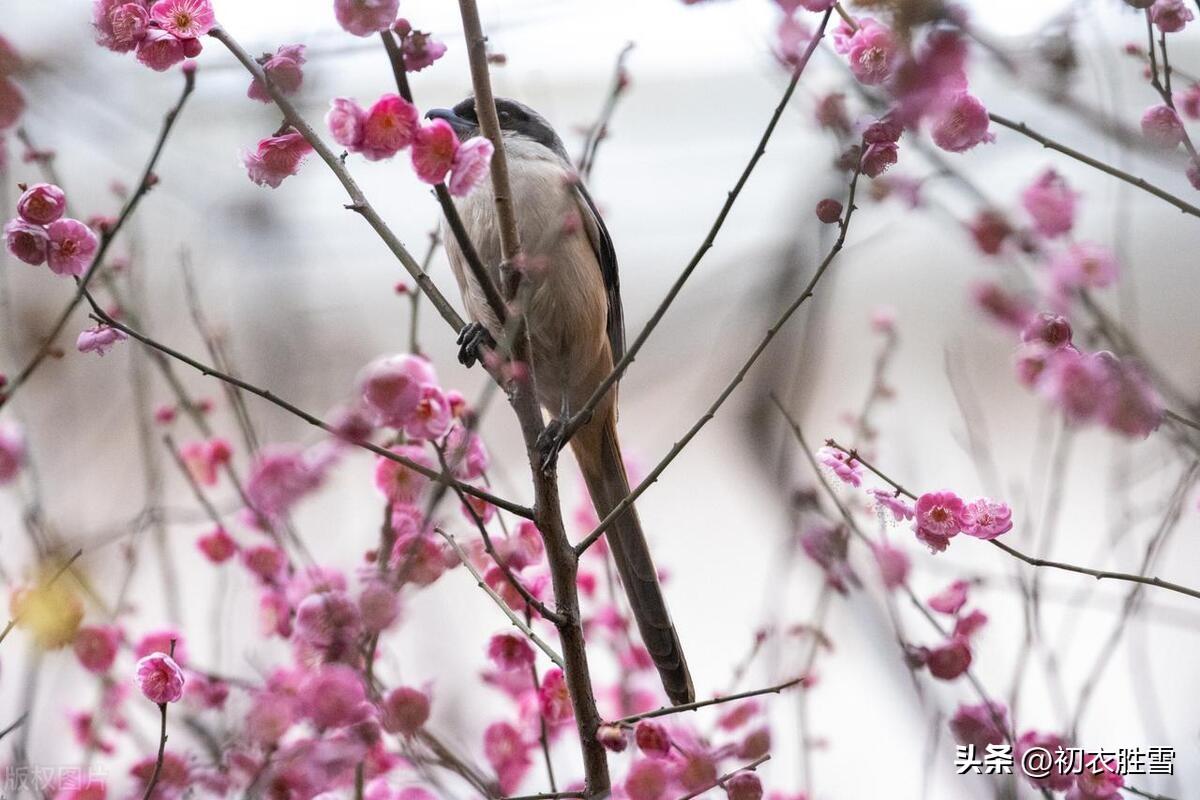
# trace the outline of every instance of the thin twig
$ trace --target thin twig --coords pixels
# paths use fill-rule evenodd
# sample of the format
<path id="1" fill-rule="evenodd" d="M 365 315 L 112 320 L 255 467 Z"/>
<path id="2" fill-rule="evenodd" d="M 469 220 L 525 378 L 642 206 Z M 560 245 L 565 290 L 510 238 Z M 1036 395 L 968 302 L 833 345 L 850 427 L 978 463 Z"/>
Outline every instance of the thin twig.
<path id="1" fill-rule="evenodd" d="M 716 413 L 741 382 L 780 330 L 813 293 L 818 283 L 844 246 L 849 228 L 849 224 L 855 210 L 855 195 L 861 171 L 861 159 L 850 181 L 845 214 L 839 224 L 839 235 L 826 256 L 801 294 L 785 309 L 708 410 L 671 449 L 667 454 L 639 485 L 616 506 L 576 548 L 577 553 L 582 554 L 604 533 L 612 522 L 658 479 L 660 475 Z"/>
<path id="2" fill-rule="evenodd" d="M 749 771 L 754 771 L 757 767 L 771 759 L 771 754 L 766 754 L 751 762 L 737 769 L 716 778 L 713 784 L 709 786 L 681 797 L 679 800 L 691 800 L 700 796 L 712 789 L 723 785 L 729 780 L 739 773 Z"/>
<path id="3" fill-rule="evenodd" d="M 564 442 L 591 419 L 595 409 L 632 363 L 692 274 L 714 243 L 736 201 L 766 149 L 777 124 L 790 100 L 812 55 L 825 32 L 831 12 L 827 11 L 802 57 L 796 66 L 780 101 L 775 108 L 755 149 L 700 246 L 641 331 L 609 375 L 602 381 L 582 407 L 563 426 L 563 438 Z"/>
<path id="4" fill-rule="evenodd" d="M 1032 557 L 996 539 L 991 539 L 988 543 L 1031 566 L 1051 568 L 1090 576 L 1099 579 L 1112 579 L 1158 587 L 1200 599 L 1200 591 L 1155 577 L 1143 576 L 1129 573 L 1099 570 L 1061 562 Z M 892 487 L 898 495 L 902 494 L 916 501 L 917 496 L 887 475 L 874 465 L 863 459 L 857 450 L 845 448 L 834 440 L 826 439 L 826 445 L 846 454 L 852 462 L 856 461 Z"/>
<path id="5" fill-rule="evenodd" d="M 576 163 L 576 168 L 581 178 L 586 182 L 590 177 L 600 144 L 607 138 L 609 125 L 619 100 L 628 86 L 628 78 L 625 67 L 625 62 L 634 48 L 634 42 L 627 42 L 618 54 L 609 90 L 599 115 L 587 131 L 582 151 Z"/>
<path id="6" fill-rule="evenodd" d="M 154 147 L 141 175 L 137 188 L 125 203 L 114 224 L 102 233 L 100 243 L 91 263 L 78 282 L 75 294 L 60 314 L 50 332 L 44 339 L 33 357 L 12 380 L 4 393 L 0 393 L 0 408 L 4 405 L 29 378 L 46 358 L 55 342 L 82 301 L 89 282 L 101 268 L 110 246 L 156 181 L 154 172 L 169 136 L 186 102 L 194 90 L 195 82 L 195 71 L 184 71 L 184 87 L 178 100 L 167 113 Z"/>
<path id="7" fill-rule="evenodd" d="M 555 665 L 562 669 L 564 665 L 562 658 L 554 650 L 517 616 L 504 600 L 487 584 L 483 577 L 474 566 L 465 552 L 457 542 L 454 537 L 440 528 L 435 528 L 436 532 L 440 534 L 452 547 L 461 562 L 475 579 L 478 585 L 501 609 L 512 623 L 516 627 L 548 656 Z"/>
<path id="8" fill-rule="evenodd" d="M 94 318 L 118 330 L 148 346 L 199 371 L 203 374 L 226 382 L 274 404 L 314 426 L 334 435 L 339 435 L 338 431 L 330 424 L 278 396 L 274 393 L 200 362 L 163 344 L 115 319 L 100 306 L 89 293 L 85 292 L 85 296 L 91 304 Z M 528 519 L 533 519 L 533 510 L 498 497 L 488 492 L 457 480 L 377 445 L 363 440 L 356 440 L 349 442 L 377 455 L 400 464 L 432 480 L 439 481 L 444 480 L 455 484 L 466 493 Z"/>
<path id="9" fill-rule="evenodd" d="M 608 723 L 617 726 L 630 726 L 641 720 L 655 718 L 683 712 L 692 711 L 707 707 L 768 694 L 778 694 L 803 682 L 806 678 L 802 676 L 773 686 L 738 693 L 671 707 L 664 707 L 651 711 L 633 715 Z"/>
<path id="10" fill-rule="evenodd" d="M 1032 129 L 1023 122 L 1014 121 L 1000 115 L 988 112 L 991 121 L 1021 134 L 1040 144 L 1045 148 L 1056 151 L 1118 179 L 1157 197 L 1175 207 L 1185 214 L 1200 217 L 1200 208 L 1193 205 L 1147 181 L 1092 157 L 1043 135 Z"/>

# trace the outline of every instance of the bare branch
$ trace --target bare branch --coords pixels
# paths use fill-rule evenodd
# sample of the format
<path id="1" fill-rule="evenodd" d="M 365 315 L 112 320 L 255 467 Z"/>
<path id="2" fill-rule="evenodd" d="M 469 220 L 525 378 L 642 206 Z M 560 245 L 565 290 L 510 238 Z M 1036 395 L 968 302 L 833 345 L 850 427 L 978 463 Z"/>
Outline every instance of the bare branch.
<path id="1" fill-rule="evenodd" d="M 806 678 L 802 676 L 773 686 L 704 700 L 672 707 L 664 707 L 651 711 L 629 716 L 609 723 L 616 726 L 631 726 L 640 720 L 660 717 L 682 712 L 692 711 L 707 707 L 768 694 L 778 694 L 788 689 L 801 684 Z"/>

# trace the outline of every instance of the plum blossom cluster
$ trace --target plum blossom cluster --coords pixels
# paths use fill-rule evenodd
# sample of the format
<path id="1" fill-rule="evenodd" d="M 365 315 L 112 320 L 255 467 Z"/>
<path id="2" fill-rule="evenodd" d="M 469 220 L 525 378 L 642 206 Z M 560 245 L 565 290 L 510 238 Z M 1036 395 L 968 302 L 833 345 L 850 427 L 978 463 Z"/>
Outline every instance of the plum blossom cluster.
<path id="1" fill-rule="evenodd" d="M 1047 168 L 1023 192 L 1020 199 L 1027 225 L 1021 226 L 996 209 L 981 211 L 969 227 L 978 248 L 987 255 L 999 255 L 1009 241 L 1038 256 L 1040 287 L 1033 300 L 1007 290 L 992 281 L 975 286 L 975 301 L 990 318 L 1020 336 L 1015 362 L 1017 379 L 1059 408 L 1070 423 L 1080 425 L 1098 423 L 1114 433 L 1133 438 L 1145 438 L 1160 426 L 1165 414 L 1164 402 L 1142 367 L 1135 360 L 1103 350 L 1092 352 L 1081 351 L 1073 342 L 1073 329 L 1067 315 L 1087 292 L 1110 287 L 1117 281 L 1119 270 L 1116 259 L 1107 247 L 1084 241 L 1058 242 L 1070 236 L 1076 224 L 1079 195 L 1058 172 Z M 1051 311 L 1035 312 L 1037 303 L 1050 307 Z"/>
<path id="2" fill-rule="evenodd" d="M 138 62 L 156 71 L 164 71 L 187 59 L 197 57 L 203 48 L 200 38 L 210 32 L 216 23 L 210 0 L 158 0 L 152 3 L 147 0 L 95 0 L 93 7 L 93 23 L 97 42 L 104 47 L 118 53 L 134 52 Z"/>
<path id="3" fill-rule="evenodd" d="M 842 94 L 829 95 L 818 104 L 818 122 L 845 135 L 855 131 L 862 139 L 862 172 L 870 178 L 878 178 L 899 160 L 899 140 L 906 130 L 917 131 L 926 126 L 936 146 L 948 152 L 962 153 L 993 140 L 988 112 L 980 100 L 969 92 L 966 69 L 968 54 L 967 41 L 958 27 L 932 26 L 922 33 L 911 29 L 898 31 L 872 16 L 841 20 L 831 34 L 835 51 L 844 57 L 848 70 L 861 85 L 885 92 L 892 107 L 876 120 L 868 119 L 855 124 L 846 117 Z M 803 18 L 807 12 L 824 12 L 833 4 L 822 1 L 775 0 L 784 14 L 778 29 L 776 51 L 784 62 L 794 66 L 813 33 Z"/>
<path id="4" fill-rule="evenodd" d="M 420 180 L 433 186 L 444 182 L 452 195 L 463 196 L 470 193 L 486 176 L 494 148 L 487 138 L 475 137 L 461 143 L 453 129 L 445 120 L 437 119 L 422 123 L 417 108 L 397 94 L 385 94 L 368 109 L 364 109 L 350 98 L 335 98 L 326 117 L 327 124 L 338 144 L 372 161 L 389 159 L 406 149 L 410 149 L 413 169 Z"/>
<path id="5" fill-rule="evenodd" d="M 56 275 L 81 277 L 91 264 L 99 244 L 97 234 L 83 222 L 65 216 L 67 199 L 62 189 L 52 184 L 40 183 L 25 188 L 17 204 L 17 216 L 8 221 L 4 228 L 5 242 L 9 253 L 25 263 L 36 266 L 45 263 Z"/>

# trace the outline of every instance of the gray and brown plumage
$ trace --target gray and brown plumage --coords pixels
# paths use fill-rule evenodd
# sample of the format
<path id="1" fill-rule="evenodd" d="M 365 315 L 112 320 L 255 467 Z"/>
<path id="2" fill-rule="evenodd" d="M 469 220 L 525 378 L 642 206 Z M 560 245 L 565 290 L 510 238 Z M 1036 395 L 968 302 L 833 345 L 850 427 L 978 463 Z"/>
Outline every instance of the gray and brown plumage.
<path id="1" fill-rule="evenodd" d="M 588 192 L 575 173 L 561 141 L 547 121 L 529 107 L 511 100 L 495 101 L 508 163 L 512 196 L 526 268 L 522 280 L 531 282 L 526 312 L 539 404 L 562 420 L 583 406 L 624 353 L 624 328 L 617 261 L 611 238 Z M 668 697 L 676 705 L 694 701 L 694 689 L 680 643 L 665 603 L 655 567 L 635 509 L 631 507 L 613 521 L 606 536 L 641 637 L 658 670 Z M 615 384 L 570 441 L 598 515 L 603 518 L 629 494 L 629 487 L 616 430 L 616 388 Z M 499 286 L 501 249 L 490 180 L 456 203 L 459 214 L 481 260 Z M 502 330 L 451 231 L 443 230 L 443 240 L 470 318 L 497 340 Z M 473 97 L 449 109 L 431 110 L 426 116 L 447 120 L 462 141 L 479 133 Z"/>

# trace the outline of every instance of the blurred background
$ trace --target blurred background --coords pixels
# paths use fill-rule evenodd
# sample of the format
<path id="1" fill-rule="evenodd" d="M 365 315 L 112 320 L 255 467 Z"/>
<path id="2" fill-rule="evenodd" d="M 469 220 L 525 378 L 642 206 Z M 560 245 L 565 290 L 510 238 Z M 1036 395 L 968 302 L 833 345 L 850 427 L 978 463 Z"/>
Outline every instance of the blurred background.
<path id="1" fill-rule="evenodd" d="M 1016 267 L 980 256 L 962 224 L 981 204 L 906 137 L 894 175 L 921 182 L 922 205 L 865 198 L 840 259 L 730 402 L 637 504 L 660 564 L 670 575 L 668 595 L 701 697 L 724 689 L 761 627 L 807 622 L 821 594 L 822 572 L 796 549 L 795 492 L 815 486 L 813 473 L 768 396 L 779 393 L 815 447 L 827 435 L 851 442 L 883 340 L 870 325 L 878 308 L 894 313 L 899 340 L 885 377 L 893 395 L 873 411 L 875 459 L 909 486 L 1006 497 L 1016 511 L 1012 545 L 1100 568 L 1135 571 L 1181 474 L 1178 452 L 1160 435 L 1135 445 L 1095 430 L 1071 433 L 1012 377 L 1013 337 L 983 321 L 970 302 L 969 285 Z M 341 188 L 316 158 L 275 192 L 251 185 L 237 155 L 280 126 L 277 112 L 245 98 L 247 76 L 216 43 L 205 44 L 195 93 L 157 171 L 161 179 L 116 249 L 129 257 L 145 300 L 144 328 L 188 354 L 205 352 L 188 312 L 180 259 L 190 258 L 202 302 L 242 376 L 320 414 L 349 398 L 357 372 L 374 357 L 407 349 L 410 304 L 392 288 L 407 276 L 357 214 L 344 211 Z M 628 331 L 635 335 L 699 244 L 749 156 L 788 79 L 771 52 L 780 11 L 767 0 L 719 0 L 690 7 L 674 0 L 488 0 L 480 3 L 492 50 L 507 57 L 492 73 L 498 93 L 526 101 L 552 121 L 576 154 L 607 95 L 617 54 L 630 41 L 629 87 L 617 107 L 590 182 L 618 250 Z M 143 555 L 128 596 L 144 629 L 175 622 L 187 633 L 193 659 L 220 673 L 253 677 L 286 656 L 286 645 L 264 639 L 248 612 L 258 601 L 245 575 L 219 579 L 193 546 L 206 524 L 154 433 L 151 442 L 161 486 L 145 472 L 132 377 L 149 369 L 142 351 L 129 344 L 100 360 L 69 347 L 87 317 L 80 311 L 61 339 L 67 355 L 44 366 L 3 415 L 25 425 L 37 473 L 0 495 L 0 566 L 10 587 L 27 577 L 35 556 L 22 514 L 39 503 L 46 537 L 86 549 L 79 568 L 111 600 L 125 568 L 122 530 L 156 492 L 182 516 Z M 844 90 L 854 118 L 866 112 L 837 60 L 820 50 L 713 249 L 621 384 L 621 431 L 626 455 L 648 470 L 707 408 L 780 311 L 798 294 L 833 239 L 812 213 L 818 199 L 845 195 L 835 141 L 812 123 L 815 99 Z M 773 760 L 761 770 L 768 789 L 811 789 L 815 798 L 993 796 L 994 785 L 980 776 L 956 777 L 944 716 L 974 697 L 962 681 L 914 691 L 897 649 L 873 561 L 858 548 L 852 559 L 868 590 L 832 599 L 824 626 L 836 649 L 821 657 L 805 711 L 795 693 L 769 699 L 776 739 Z M 1017 728 L 1062 731 L 1099 655 L 1113 651 L 1078 728 L 1079 744 L 1094 748 L 1174 746 L 1178 777 L 1130 779 L 1139 788 L 1185 798 L 1200 781 L 1200 605 L 1170 593 L 1148 593 L 1115 645 L 1111 641 L 1129 586 L 1062 574 L 1042 575 L 1045 636 L 1062 647 L 1056 664 L 1032 654 L 1022 686 Z M 993 51 L 974 48 L 972 90 L 992 109 L 1193 199 L 1180 164 L 1122 144 L 1117 125 L 1132 129 L 1155 97 L 1122 45 L 1145 35 L 1142 19 L 1118 1 L 963 3 Z M 61 0 L 50 14 L 41 4 L 9 4 L 2 31 L 27 59 L 25 128 L 39 148 L 50 148 L 77 216 L 117 212 L 111 182 L 133 185 L 180 83 L 93 45 L 88 1 Z M 1176 384 L 1193 393 L 1200 384 L 1197 253 L 1200 225 L 1156 200 L 997 128 L 997 142 L 952 159 L 997 206 L 1015 209 L 1020 190 L 1051 164 L 1084 194 L 1076 237 L 1112 246 L 1122 262 L 1121 286 L 1102 296 Z M 458 747 L 479 753 L 479 730 L 507 700 L 477 683 L 486 637 L 504 627 L 498 611 L 456 571 L 408 604 L 404 629 L 383 658 L 389 674 L 434 686 L 434 721 Z M 316 123 L 334 95 L 370 102 L 394 86 L 378 41 L 354 39 L 338 29 L 327 0 L 214 0 L 219 21 L 253 54 L 301 41 L 310 47 L 299 109 Z M 972 540 L 934 557 L 899 527 L 889 537 L 913 558 L 913 587 L 924 598 L 959 577 L 981 581 L 973 597 L 991 618 L 978 641 L 974 671 L 995 696 L 1007 698 L 1027 643 L 1022 592 L 1031 570 Z M 23 735 L 33 765 L 76 763 L 64 710 L 93 702 L 94 689 L 67 651 L 38 657 L 18 633 L 0 651 L 0 727 L 30 707 Z M 371 483 L 372 458 L 354 454 L 296 515 L 296 527 L 317 557 L 351 570 L 375 541 L 382 506 Z M 69 283 L 7 259 L 3 372 L 24 363 L 69 297 Z M 439 209 L 405 163 L 348 162 L 374 205 L 418 258 L 425 252 Z M 457 103 L 470 87 L 454 3 L 405 0 L 400 13 L 449 45 L 444 60 L 411 78 L 421 108 Z M 482 426 L 495 462 L 496 492 L 520 501 L 531 498 L 514 419 L 498 402 Z M 1196 497 L 1192 490 L 1152 572 L 1168 580 L 1200 585 Z M 452 332 L 424 305 L 418 333 L 445 386 L 477 398 L 487 376 L 458 366 Z M 264 442 L 316 441 L 314 429 L 253 397 L 247 408 Z M 755 687 L 795 674 L 797 652 L 770 644 L 741 685 Z M 232 416 L 219 384 L 179 369 L 194 394 L 215 398 L 214 425 L 232 431 Z M 1195 29 L 1172 38 L 1175 66 L 1200 71 Z M 7 205 L 17 182 L 39 179 L 12 140 Z M 568 511 L 586 500 L 572 463 L 562 469 Z M 430 275 L 457 302 L 445 256 L 436 252 Z M 812 770 L 803 775 L 798 718 L 806 717 Z M 153 742 L 155 716 L 130 720 L 142 741 Z M 175 564 L 167 580 L 183 601 L 172 609 L 158 559 Z M 152 405 L 171 399 L 157 375 L 149 381 Z M 905 624 L 914 642 L 934 643 L 915 617 Z M 223 509 L 237 506 L 232 491 L 216 495 Z M 599 661 L 600 680 L 611 679 L 617 666 Z"/>

